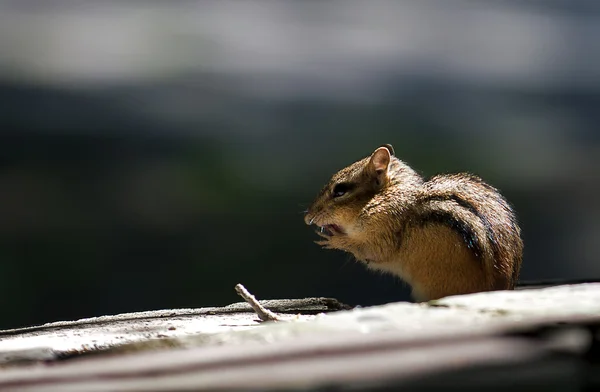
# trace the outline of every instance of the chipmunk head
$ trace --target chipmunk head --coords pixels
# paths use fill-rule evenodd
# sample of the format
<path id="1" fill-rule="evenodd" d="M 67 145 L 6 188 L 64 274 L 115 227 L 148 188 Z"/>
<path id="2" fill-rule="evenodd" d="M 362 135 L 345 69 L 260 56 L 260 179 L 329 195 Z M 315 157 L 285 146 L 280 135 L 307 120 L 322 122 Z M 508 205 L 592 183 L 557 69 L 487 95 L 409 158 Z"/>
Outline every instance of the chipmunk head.
<path id="1" fill-rule="evenodd" d="M 356 162 L 334 174 L 328 183 L 320 192 L 315 200 L 309 208 L 305 217 L 305 223 L 309 225 L 315 224 L 329 235 L 351 235 L 357 228 L 358 219 L 365 206 L 371 202 L 375 195 L 379 194 L 390 184 L 390 170 L 392 161 L 401 162 L 394 155 L 394 151 L 391 145 L 387 144 L 378 148 L 368 157 Z"/>

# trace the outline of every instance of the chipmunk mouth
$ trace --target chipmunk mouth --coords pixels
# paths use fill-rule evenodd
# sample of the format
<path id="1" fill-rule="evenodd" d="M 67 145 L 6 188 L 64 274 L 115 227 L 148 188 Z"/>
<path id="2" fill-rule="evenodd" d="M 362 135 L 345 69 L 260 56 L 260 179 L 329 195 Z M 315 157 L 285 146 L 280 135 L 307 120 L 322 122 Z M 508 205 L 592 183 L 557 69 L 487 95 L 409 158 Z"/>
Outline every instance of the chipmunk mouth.
<path id="1" fill-rule="evenodd" d="M 320 226 L 320 231 L 328 235 L 344 235 L 345 233 L 343 229 L 339 226 L 335 224 L 328 224 L 326 225 Z"/>

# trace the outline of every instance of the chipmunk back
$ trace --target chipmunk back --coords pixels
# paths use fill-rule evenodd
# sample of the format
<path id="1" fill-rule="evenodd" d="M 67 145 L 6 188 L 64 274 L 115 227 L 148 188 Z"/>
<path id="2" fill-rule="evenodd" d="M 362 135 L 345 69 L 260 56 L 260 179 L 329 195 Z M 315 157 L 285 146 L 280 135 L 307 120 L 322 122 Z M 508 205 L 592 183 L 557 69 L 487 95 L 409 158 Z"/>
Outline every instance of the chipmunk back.
<path id="1" fill-rule="evenodd" d="M 518 278 L 522 256 L 523 245 L 515 215 L 509 204 L 496 189 L 474 175 L 464 173 L 435 176 L 426 181 L 405 163 L 394 156 L 392 145 L 385 145 L 375 150 L 369 157 L 358 161 L 336 173 L 322 190 L 307 211 L 305 223 L 319 226 L 317 233 L 323 238 L 317 243 L 328 249 L 337 249 L 352 253 L 358 260 L 366 263 L 369 268 L 386 271 L 398 276 L 411 285 L 414 298 L 421 301 L 452 295 L 494 290 L 513 289 Z"/>

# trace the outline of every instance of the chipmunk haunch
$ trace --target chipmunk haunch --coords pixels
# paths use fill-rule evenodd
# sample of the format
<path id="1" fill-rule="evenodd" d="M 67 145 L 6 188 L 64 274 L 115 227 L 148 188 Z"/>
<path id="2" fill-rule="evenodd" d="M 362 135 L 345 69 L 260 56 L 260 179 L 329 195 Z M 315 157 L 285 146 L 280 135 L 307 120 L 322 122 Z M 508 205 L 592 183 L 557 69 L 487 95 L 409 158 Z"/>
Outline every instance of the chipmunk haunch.
<path id="1" fill-rule="evenodd" d="M 305 223 L 318 226 L 317 234 L 322 238 L 316 243 L 328 249 L 338 249 L 351 253 L 370 268 L 392 273 L 411 285 L 414 298 L 419 301 L 441 298 L 445 296 L 495 290 L 513 289 L 518 277 L 522 258 L 523 244 L 514 212 L 498 190 L 482 181 L 479 177 L 465 173 L 438 175 L 426 180 L 394 155 L 393 147 L 388 144 L 378 148 L 370 155 L 337 172 L 322 189 L 306 213 Z"/>

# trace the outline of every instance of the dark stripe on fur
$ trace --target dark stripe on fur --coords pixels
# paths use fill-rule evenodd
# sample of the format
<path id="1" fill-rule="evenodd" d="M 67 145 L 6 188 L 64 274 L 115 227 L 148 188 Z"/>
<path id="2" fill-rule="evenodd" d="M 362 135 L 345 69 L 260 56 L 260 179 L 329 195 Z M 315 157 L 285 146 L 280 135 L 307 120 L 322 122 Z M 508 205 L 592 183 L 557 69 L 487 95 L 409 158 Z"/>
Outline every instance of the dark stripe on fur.
<path id="1" fill-rule="evenodd" d="M 491 224 L 488 219 L 477 210 L 472 204 L 456 195 L 450 195 L 448 196 L 435 196 L 429 197 L 424 201 L 453 201 L 462 207 L 467 209 L 476 216 L 477 216 L 484 226 L 486 233 L 487 238 L 491 245 L 492 250 L 494 258 L 497 259 L 498 257 L 498 244 Z M 481 248 L 479 248 L 479 252 L 475 255 L 479 257 L 481 253 Z M 468 226 L 466 223 L 462 222 L 461 225 L 464 226 Z M 469 243 L 465 241 L 468 247 L 469 247 Z M 456 229 L 455 226 L 450 226 L 452 227 Z M 462 234 L 459 230 L 459 234 L 463 235 Z"/>
<path id="2" fill-rule="evenodd" d="M 425 225 L 429 223 L 439 223 L 449 227 L 459 234 L 468 248 L 473 252 L 476 257 L 480 257 L 481 253 L 481 245 L 477 237 L 473 232 L 470 226 L 466 223 L 457 219 L 450 212 L 440 211 L 433 211 L 420 216 L 417 225 Z"/>

